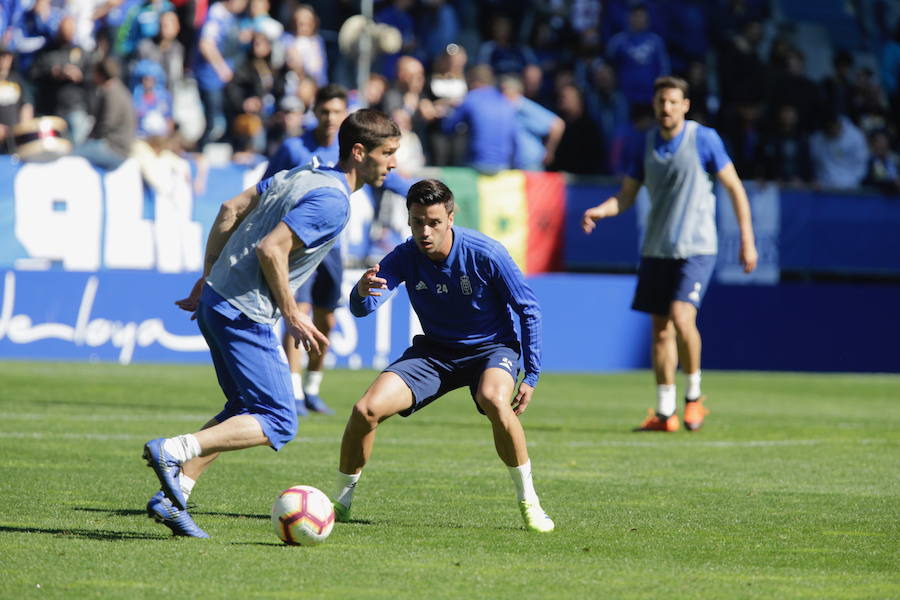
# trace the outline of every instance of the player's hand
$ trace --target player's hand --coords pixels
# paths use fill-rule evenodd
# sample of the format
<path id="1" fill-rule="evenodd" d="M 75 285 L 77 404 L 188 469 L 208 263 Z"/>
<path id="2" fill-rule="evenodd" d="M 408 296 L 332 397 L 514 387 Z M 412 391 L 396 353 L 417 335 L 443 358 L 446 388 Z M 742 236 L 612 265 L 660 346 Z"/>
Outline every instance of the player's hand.
<path id="1" fill-rule="evenodd" d="M 756 268 L 758 260 L 758 253 L 754 243 L 741 244 L 740 256 L 739 259 L 744 268 L 744 273 L 749 274 Z"/>
<path id="2" fill-rule="evenodd" d="M 377 273 L 380 267 L 376 264 L 365 272 L 358 282 L 357 287 L 357 292 L 361 297 L 372 296 L 382 296 L 380 290 L 387 289 L 387 280 L 383 278 L 377 277 Z"/>
<path id="3" fill-rule="evenodd" d="M 176 301 L 175 304 L 181 309 L 192 313 L 191 320 L 195 320 L 197 318 L 196 311 L 199 306 L 199 301 L 205 280 L 205 277 L 200 277 L 195 283 L 190 293 L 186 298 Z"/>
<path id="4" fill-rule="evenodd" d="M 304 313 L 299 312 L 289 320 L 285 318 L 285 327 L 286 331 L 294 340 L 294 344 L 295 348 L 303 347 L 308 353 L 323 354 L 329 344 L 328 338 L 319 330 L 315 326 L 310 316 Z"/>
<path id="5" fill-rule="evenodd" d="M 534 392 L 534 387 L 526 383 L 522 382 L 519 386 L 518 391 L 512 403 L 513 410 L 516 415 L 521 415 L 526 409 Z"/>
<path id="6" fill-rule="evenodd" d="M 596 221 L 601 219 L 606 216 L 600 211 L 599 206 L 596 206 L 588 209 L 584 212 L 581 225 L 584 233 L 589 234 L 595 229 Z"/>

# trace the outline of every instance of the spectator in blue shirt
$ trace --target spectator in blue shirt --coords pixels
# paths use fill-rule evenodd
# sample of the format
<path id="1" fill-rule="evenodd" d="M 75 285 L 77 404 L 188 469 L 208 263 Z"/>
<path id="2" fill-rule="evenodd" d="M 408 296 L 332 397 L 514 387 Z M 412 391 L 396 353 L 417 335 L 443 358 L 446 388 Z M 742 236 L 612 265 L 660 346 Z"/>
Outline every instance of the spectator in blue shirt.
<path id="1" fill-rule="evenodd" d="M 416 37 L 418 41 L 418 51 L 416 56 L 425 64 L 429 64 L 446 49 L 449 44 L 458 43 L 460 36 L 460 22 L 456 11 L 452 5 L 444 0 L 423 0 L 421 9 L 416 20 Z"/>
<path id="2" fill-rule="evenodd" d="M 525 66 L 531 64 L 537 64 L 537 59 L 534 53 L 529 47 L 516 43 L 513 37 L 513 22 L 507 15 L 500 15 L 493 19 L 491 26 L 491 38 L 481 44 L 476 59 L 476 63 L 490 65 L 497 76 L 509 73 L 521 73 Z"/>
<path id="3" fill-rule="evenodd" d="M 556 150 L 565 130 L 565 123 L 559 116 L 531 100 L 523 96 L 523 87 L 521 79 L 515 75 L 504 75 L 500 80 L 500 89 L 515 108 L 517 132 L 516 137 L 516 151 L 513 164 L 516 169 L 532 171 L 543 171 L 545 167 L 553 162 Z"/>
<path id="4" fill-rule="evenodd" d="M 528 530 L 550 532 L 555 526 L 543 510 L 533 485 L 525 435 L 519 417 L 531 401 L 540 373 L 541 337 L 541 312 L 536 298 L 503 245 L 476 231 L 454 226 L 454 198 L 447 186 L 437 180 L 423 180 L 411 186 L 406 203 L 413 236 L 364 273 L 350 295 L 350 310 L 360 318 L 374 311 L 402 282 L 424 330 L 402 356 L 383 371 L 355 405 L 344 432 L 334 503 L 337 521 L 349 521 L 352 499 L 362 470 L 371 455 L 377 426 L 392 415 L 410 416 L 453 389 L 468 386 L 476 407 L 491 423 L 496 451 L 508 469 L 515 485 L 520 512 Z M 525 375 L 516 392 L 520 351 L 524 350 Z M 519 316 L 521 344 L 514 328 L 513 311 Z"/>
<path id="5" fill-rule="evenodd" d="M 618 75 L 620 88 L 630 103 L 648 104 L 652 102 L 654 81 L 661 76 L 668 75 L 670 71 L 669 60 L 665 44 L 660 36 L 648 30 L 648 11 L 642 3 L 632 7 L 629 13 L 629 30 L 612 36 L 607 47 L 607 57 Z"/>
<path id="6" fill-rule="evenodd" d="M 485 173 L 496 173 L 502 170 L 511 168 L 515 151 L 516 124 L 515 109 L 496 87 L 492 69 L 487 65 L 478 65 L 470 69 L 468 79 L 469 91 L 461 105 L 443 120 L 443 130 L 447 133 L 457 132 L 460 125 L 465 124 L 468 128 L 469 141 L 467 165 Z"/>
<path id="7" fill-rule="evenodd" d="M 25 12 L 20 23 L 16 26 L 12 34 L 12 46 L 17 53 L 17 67 L 21 73 L 27 73 L 37 53 L 53 42 L 56 37 L 60 22 L 62 18 L 62 11 L 52 5 L 51 0 L 35 0 L 34 4 L 29 10 Z"/>
<path id="8" fill-rule="evenodd" d="M 225 113 L 225 87 L 232 78 L 236 61 L 242 52 L 239 38 L 240 26 L 239 16 L 246 9 L 248 0 L 223 0 L 210 7 L 208 15 L 199 36 L 197 60 L 194 69 L 205 119 L 205 127 L 198 144 L 201 149 L 206 143 L 219 141 L 225 133 L 227 123 Z"/>

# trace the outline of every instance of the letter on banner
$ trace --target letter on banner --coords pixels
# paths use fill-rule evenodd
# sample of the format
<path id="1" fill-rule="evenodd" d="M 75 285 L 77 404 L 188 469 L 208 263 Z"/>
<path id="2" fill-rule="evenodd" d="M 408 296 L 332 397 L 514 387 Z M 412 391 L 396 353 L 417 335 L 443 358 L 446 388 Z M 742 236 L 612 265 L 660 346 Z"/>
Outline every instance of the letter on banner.
<path id="1" fill-rule="evenodd" d="M 102 208 L 100 176 L 85 159 L 78 157 L 63 157 L 51 163 L 25 163 L 16 174 L 14 186 L 16 216 L 15 221 L 16 237 L 31 257 L 61 262 L 66 270 L 97 270 L 100 266 Z"/>
<path id="2" fill-rule="evenodd" d="M 153 180 L 155 196 L 155 225 L 156 267 L 158 271 L 171 273 L 202 270 L 202 229 L 200 224 L 192 221 L 193 203 L 190 166 L 187 161 L 173 154 L 169 156 L 164 155 L 156 161 L 160 176 Z"/>
<path id="3" fill-rule="evenodd" d="M 106 215 L 104 265 L 110 268 L 133 269 L 153 269 L 155 264 L 154 223 L 143 218 L 144 202 L 144 193 L 143 184 L 137 161 L 129 159 L 116 170 L 107 172 L 104 179 L 106 198 Z"/>

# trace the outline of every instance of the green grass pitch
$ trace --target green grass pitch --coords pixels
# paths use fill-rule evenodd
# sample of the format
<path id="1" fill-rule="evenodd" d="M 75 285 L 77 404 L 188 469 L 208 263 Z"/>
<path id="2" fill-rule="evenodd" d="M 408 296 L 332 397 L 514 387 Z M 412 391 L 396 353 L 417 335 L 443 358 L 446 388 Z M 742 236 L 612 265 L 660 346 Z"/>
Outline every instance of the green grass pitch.
<path id="1" fill-rule="evenodd" d="M 331 495 L 341 435 L 350 407 L 371 381 L 372 371 L 332 371 L 326 375 L 322 393 L 339 414 L 303 419 L 298 439 L 277 454 L 264 447 L 223 455 L 194 489 L 192 514 L 212 540 L 177 539 L 145 516 L 144 505 L 158 486 L 139 456 L 146 439 L 193 431 L 220 408 L 222 401 L 211 367 L 0 362 L 0 598 L 378 598 L 382 599 L 805 598 L 900 598 L 900 376 L 705 372 L 704 385 L 712 412 L 702 432 L 631 433 L 654 400 L 648 372 L 597 375 L 547 374 L 542 378 L 533 403 L 523 417 L 539 493 L 558 530 L 546 536 L 523 530 L 509 476 L 494 452 L 488 422 L 476 413 L 466 393 L 456 391 L 410 419 L 394 418 L 381 425 L 372 460 L 357 489 L 352 524 L 338 524 L 326 544 L 314 548 L 284 547 L 271 529 L 269 510 L 278 492 L 294 484 L 311 484 Z"/>

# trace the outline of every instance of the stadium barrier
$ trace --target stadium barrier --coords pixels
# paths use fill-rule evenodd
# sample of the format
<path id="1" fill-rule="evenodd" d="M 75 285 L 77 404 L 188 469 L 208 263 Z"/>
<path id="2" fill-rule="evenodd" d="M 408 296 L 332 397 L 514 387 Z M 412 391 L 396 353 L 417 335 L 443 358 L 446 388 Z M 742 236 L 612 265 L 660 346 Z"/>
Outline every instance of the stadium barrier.
<path id="1" fill-rule="evenodd" d="M 112 173 L 100 172 L 78 157 L 65 157 L 51 163 L 18 164 L 4 156 L 0 162 L 0 359 L 135 361 L 139 362 L 206 362 L 209 356 L 194 324 L 173 303 L 188 293 L 201 265 L 203 241 L 222 201 L 258 181 L 263 166 L 212 169 L 204 193 L 197 193 L 189 176 L 174 177 L 169 186 L 148 188 L 136 163 L 130 161 Z M 838 371 L 900 371 L 900 354 L 891 343 L 900 333 L 900 285 L 885 283 L 871 285 L 778 283 L 784 272 L 900 277 L 900 254 L 891 235 L 900 223 L 900 201 L 883 197 L 791 192 L 748 184 L 761 253 L 761 268 L 752 278 L 741 275 L 736 260 L 736 231 L 727 200 L 719 198 L 720 264 L 699 321 L 705 338 L 705 368 Z M 457 184 L 462 224 L 478 227 L 501 239 L 528 274 L 544 311 L 544 368 L 555 371 L 606 371 L 648 367 L 648 319 L 629 310 L 639 246 L 639 224 L 647 209 L 644 200 L 628 215 L 600 223 L 592 237 L 579 232 L 582 210 L 616 191 L 610 182 L 551 174 L 508 172 L 486 179 L 462 168 L 436 172 Z M 384 308 L 365 319 L 355 319 L 341 308 L 328 361 L 348 368 L 381 367 L 400 353 L 419 328 L 402 291 Z M 376 211 L 372 196 L 357 196 L 346 238 L 348 252 L 363 261 L 372 251 L 367 231 Z M 604 270 L 622 273 L 602 275 L 544 273 L 560 267 L 573 271 Z M 344 284 L 348 292 L 360 272 L 348 271 Z"/>

